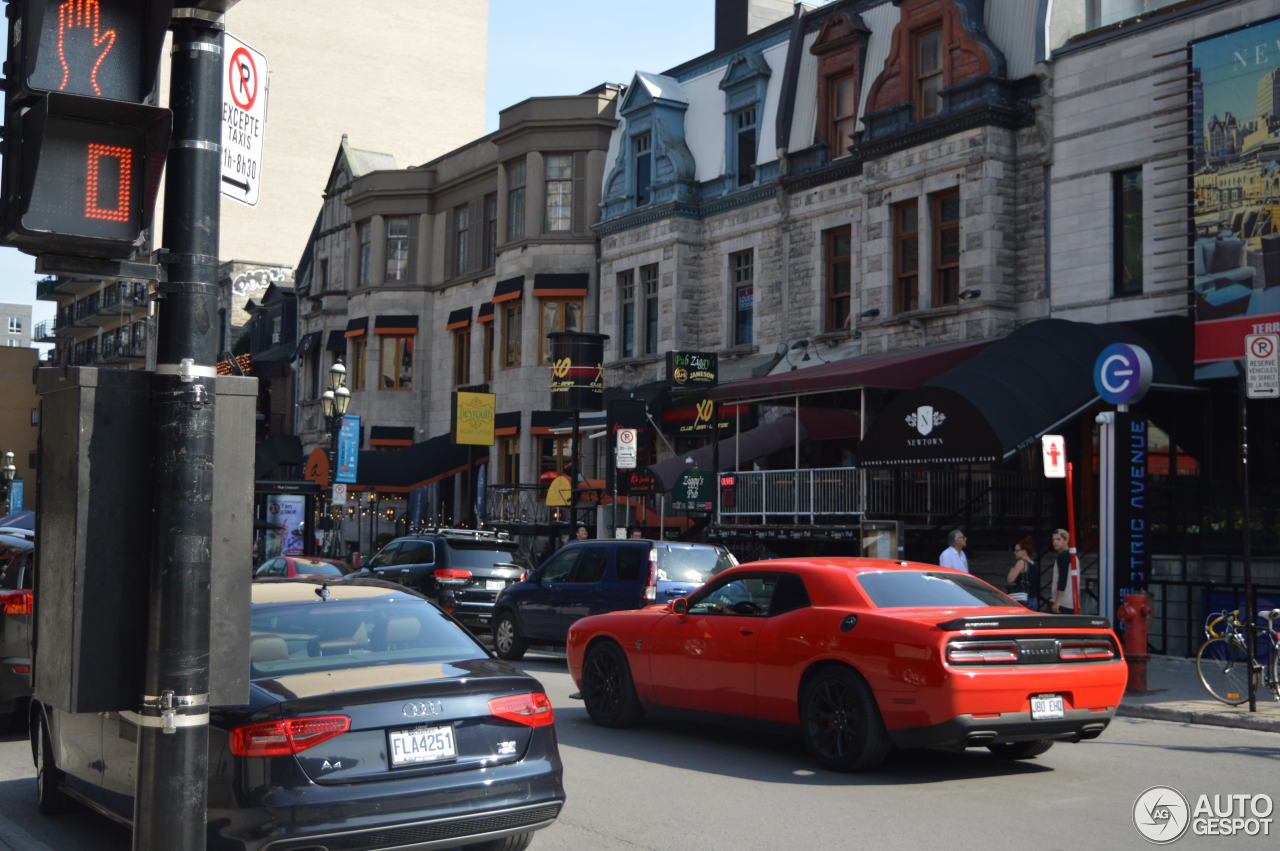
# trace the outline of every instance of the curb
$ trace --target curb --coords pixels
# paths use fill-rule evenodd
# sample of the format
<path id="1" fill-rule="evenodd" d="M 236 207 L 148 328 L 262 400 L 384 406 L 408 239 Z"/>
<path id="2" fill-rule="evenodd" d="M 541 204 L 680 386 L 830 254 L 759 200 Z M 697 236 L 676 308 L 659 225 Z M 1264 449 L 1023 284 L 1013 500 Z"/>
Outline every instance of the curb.
<path id="1" fill-rule="evenodd" d="M 1117 708 L 1116 715 L 1157 720 L 1243 729 L 1265 732 L 1280 733 L 1280 720 L 1225 713 L 1174 709 L 1159 706 L 1145 705 L 1122 705 Z"/>

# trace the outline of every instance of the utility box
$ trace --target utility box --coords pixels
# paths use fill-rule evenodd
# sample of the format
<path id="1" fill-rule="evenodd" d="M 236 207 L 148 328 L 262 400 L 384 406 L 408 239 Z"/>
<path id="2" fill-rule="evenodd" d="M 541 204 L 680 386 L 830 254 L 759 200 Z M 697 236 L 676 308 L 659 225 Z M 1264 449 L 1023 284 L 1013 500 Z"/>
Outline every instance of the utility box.
<path id="1" fill-rule="evenodd" d="M 38 369 L 37 390 L 42 395 L 33 664 L 35 698 L 69 713 L 135 710 L 143 693 L 152 563 L 155 415 L 150 396 L 152 372 L 81 367 Z M 252 529 L 254 427 L 257 379 L 219 376 L 216 380 L 211 592 L 210 702 L 216 706 L 247 703 L 250 552 Z"/>

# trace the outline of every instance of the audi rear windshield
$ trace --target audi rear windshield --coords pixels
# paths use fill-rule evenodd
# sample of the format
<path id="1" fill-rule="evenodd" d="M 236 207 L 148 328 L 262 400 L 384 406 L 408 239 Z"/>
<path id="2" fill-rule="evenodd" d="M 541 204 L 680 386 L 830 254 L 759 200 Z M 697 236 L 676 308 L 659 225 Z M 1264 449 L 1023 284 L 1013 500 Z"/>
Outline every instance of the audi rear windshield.
<path id="1" fill-rule="evenodd" d="M 966 574 L 916 571 L 885 571 L 876 573 L 864 573 L 857 576 L 857 580 L 876 606 L 882 608 L 948 608 L 998 606 L 1018 606 L 1016 602 L 987 584 Z"/>
<path id="2" fill-rule="evenodd" d="M 251 612 L 251 679 L 273 678 L 297 674 L 400 664 L 444 664 L 485 657 L 486 653 L 473 639 L 435 607 L 424 601 L 393 598 L 368 598 L 356 600 L 334 600 L 300 603 L 256 605 Z"/>

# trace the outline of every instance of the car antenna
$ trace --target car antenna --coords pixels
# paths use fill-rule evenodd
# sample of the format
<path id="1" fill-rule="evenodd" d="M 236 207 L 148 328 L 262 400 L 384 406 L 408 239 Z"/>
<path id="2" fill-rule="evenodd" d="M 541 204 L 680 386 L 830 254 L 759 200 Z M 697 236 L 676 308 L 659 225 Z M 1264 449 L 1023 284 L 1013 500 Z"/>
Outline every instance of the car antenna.
<path id="1" fill-rule="evenodd" d="M 326 601 L 330 598 L 330 590 L 326 581 L 318 588 L 314 589 L 317 596 Z"/>

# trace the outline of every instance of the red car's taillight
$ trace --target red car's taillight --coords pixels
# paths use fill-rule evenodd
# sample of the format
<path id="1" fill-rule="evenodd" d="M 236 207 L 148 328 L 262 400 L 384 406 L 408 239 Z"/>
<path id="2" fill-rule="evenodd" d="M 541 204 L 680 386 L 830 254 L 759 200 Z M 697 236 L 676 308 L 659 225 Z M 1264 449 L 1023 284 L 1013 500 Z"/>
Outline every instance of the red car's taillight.
<path id="1" fill-rule="evenodd" d="M 33 592 L 29 590 L 19 590 L 0 593 L 0 600 L 5 615 L 33 615 Z"/>
<path id="2" fill-rule="evenodd" d="M 469 569 L 449 568 L 439 568 L 434 571 L 434 575 L 436 579 L 457 580 L 468 579 L 472 577 L 472 573 Z"/>
<path id="3" fill-rule="evenodd" d="M 658 566 L 658 554 L 656 548 L 651 547 L 649 551 L 649 573 L 648 578 L 644 592 L 644 599 L 648 602 L 656 602 L 657 594 L 657 589 L 656 585 L 659 567 Z"/>
<path id="4" fill-rule="evenodd" d="M 493 716 L 529 727 L 537 727 L 553 724 L 554 716 L 550 701 L 544 693 L 529 693 L 492 699 L 488 701 L 488 709 Z"/>
<path id="5" fill-rule="evenodd" d="M 268 757 L 295 754 L 335 737 L 349 730 L 351 722 L 350 717 L 338 715 L 288 719 L 250 724 L 232 729 L 229 734 L 230 749 L 235 756 Z"/>
<path id="6" fill-rule="evenodd" d="M 1103 660 L 1115 658 L 1114 650 L 1108 642 L 1086 642 L 1082 641 L 1070 642 L 1063 641 L 1059 647 L 1059 658 L 1065 661 L 1078 661 Z"/>
<path id="7" fill-rule="evenodd" d="M 965 665 L 974 664 L 993 664 L 1016 663 L 1018 659 L 1018 650 L 1015 642 L 957 642 L 947 645 L 947 659 L 948 663 Z"/>

